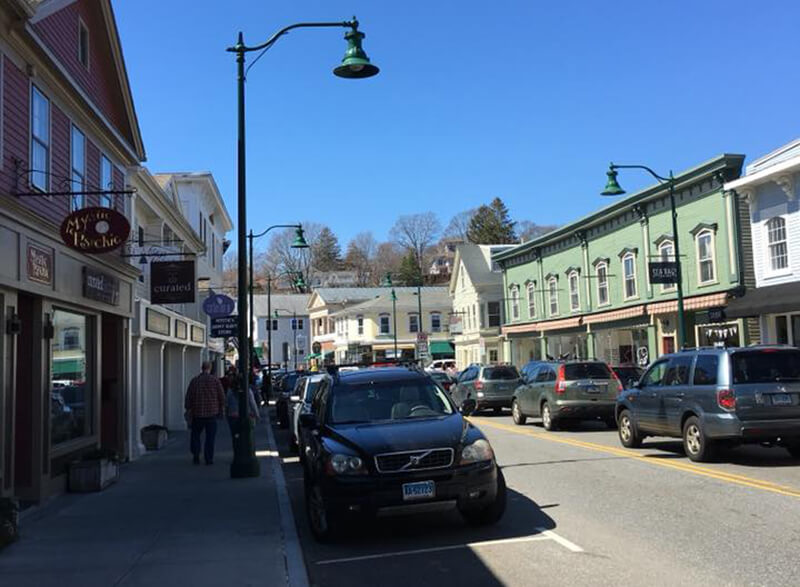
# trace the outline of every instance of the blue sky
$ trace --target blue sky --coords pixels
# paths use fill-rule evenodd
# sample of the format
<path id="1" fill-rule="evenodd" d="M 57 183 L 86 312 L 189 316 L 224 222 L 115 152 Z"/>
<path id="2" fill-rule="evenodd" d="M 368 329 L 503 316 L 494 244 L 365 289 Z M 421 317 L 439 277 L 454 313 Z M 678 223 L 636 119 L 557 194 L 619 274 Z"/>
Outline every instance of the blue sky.
<path id="1" fill-rule="evenodd" d="M 453 214 L 501 196 L 515 219 L 545 224 L 568 222 L 607 203 L 599 196 L 608 162 L 647 164 L 662 173 L 684 169 L 724 152 L 745 154 L 749 161 L 800 135 L 797 26 L 800 2 L 778 1 L 754 3 L 748 0 L 594 1 L 561 0 L 557 2 L 450 0 L 437 1 L 293 0 L 284 2 L 248 0 L 113 0 L 150 171 L 209 170 L 214 173 L 232 216 L 236 217 L 236 93 L 234 57 L 225 51 L 242 29 L 247 43 L 256 45 L 287 24 L 311 20 L 340 21 L 357 14 L 366 37 L 364 48 L 382 73 L 368 80 L 341 80 L 330 73 L 344 53 L 343 29 L 299 30 L 280 40 L 250 72 L 247 87 L 248 223 L 255 231 L 276 223 L 308 220 L 328 224 L 343 243 L 364 229 L 383 241 L 398 215 L 434 210 L 445 226 Z M 630 171 L 619 180 L 630 191 L 650 184 L 646 177 Z"/>

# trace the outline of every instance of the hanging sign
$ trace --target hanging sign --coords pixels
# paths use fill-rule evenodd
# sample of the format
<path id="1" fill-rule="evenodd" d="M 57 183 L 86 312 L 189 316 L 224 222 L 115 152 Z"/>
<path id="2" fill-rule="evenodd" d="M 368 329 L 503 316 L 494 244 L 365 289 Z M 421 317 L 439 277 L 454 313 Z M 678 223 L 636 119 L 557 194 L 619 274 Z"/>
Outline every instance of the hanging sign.
<path id="1" fill-rule="evenodd" d="M 648 267 L 649 271 L 650 283 L 655 284 L 678 284 L 678 262 L 649 262 Z"/>
<path id="2" fill-rule="evenodd" d="M 78 210 L 67 216 L 62 223 L 60 231 L 63 242 L 69 247 L 82 253 L 95 254 L 103 253 L 115 250 L 124 244 L 128 238 L 130 231 L 130 224 L 124 215 L 110 208 L 100 207 L 90 207 Z"/>
<path id="3" fill-rule="evenodd" d="M 210 336 L 214 338 L 234 337 L 237 333 L 238 325 L 238 315 L 229 315 L 231 316 L 213 317 L 211 318 L 210 329 Z"/>
<path id="4" fill-rule="evenodd" d="M 151 284 L 151 294 L 150 303 L 158 304 L 194 303 L 195 299 L 195 263 L 192 259 L 185 261 L 156 262 L 150 264 L 151 272 L 150 278 Z"/>
<path id="5" fill-rule="evenodd" d="M 225 295 L 220 294 L 216 294 L 210 296 L 203 301 L 203 309 L 206 314 L 213 317 L 218 316 L 228 316 L 234 311 L 235 303 L 233 299 Z"/>

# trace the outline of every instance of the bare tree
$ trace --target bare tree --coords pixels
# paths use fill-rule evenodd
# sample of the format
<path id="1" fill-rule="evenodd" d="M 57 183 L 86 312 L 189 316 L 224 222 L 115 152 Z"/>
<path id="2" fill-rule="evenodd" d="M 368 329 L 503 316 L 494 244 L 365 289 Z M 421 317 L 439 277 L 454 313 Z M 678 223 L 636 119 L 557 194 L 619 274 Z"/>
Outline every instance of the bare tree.
<path id="1" fill-rule="evenodd" d="M 424 260 L 425 251 L 436 239 L 441 230 L 440 222 L 433 212 L 400 216 L 390 231 L 391 238 L 403 248 L 413 253 L 420 270 L 425 265 Z"/>
<path id="2" fill-rule="evenodd" d="M 380 285 L 386 273 L 397 274 L 399 273 L 403 258 L 403 251 L 395 242 L 383 242 L 377 246 L 374 258 L 372 264 L 372 271 L 369 283 L 375 286 Z"/>
<path id="3" fill-rule="evenodd" d="M 519 234 L 520 242 L 526 242 L 553 230 L 557 228 L 557 225 L 538 225 L 529 220 L 523 220 L 518 222 L 517 227 Z"/>
<path id="4" fill-rule="evenodd" d="M 449 240 L 453 240 L 463 242 L 467 242 L 467 234 L 470 223 L 478 208 L 472 208 L 458 213 L 452 217 L 444 231 L 443 238 Z"/>
<path id="5" fill-rule="evenodd" d="M 303 249 L 296 249 L 291 246 L 296 236 L 295 229 L 291 228 L 284 229 L 272 236 L 266 251 L 258 256 L 259 261 L 257 265 L 259 270 L 258 275 L 260 279 L 265 279 L 267 272 L 276 278 L 286 274 L 296 275 L 301 274 L 306 283 L 311 283 L 313 275 L 313 256 L 311 252 L 314 248 L 324 225 L 305 221 L 302 225 L 309 248 Z M 289 279 L 288 283 L 292 284 L 294 279 Z"/>
<path id="6" fill-rule="evenodd" d="M 359 233 L 349 242 L 345 258 L 346 265 L 352 270 L 356 272 L 356 285 L 360 287 L 366 286 L 370 283 L 373 276 L 373 261 L 377 252 L 378 244 L 371 232 L 367 231 Z"/>
<path id="7" fill-rule="evenodd" d="M 226 293 L 230 295 L 238 289 L 238 257 L 235 249 L 229 249 L 223 257 L 222 286 Z"/>

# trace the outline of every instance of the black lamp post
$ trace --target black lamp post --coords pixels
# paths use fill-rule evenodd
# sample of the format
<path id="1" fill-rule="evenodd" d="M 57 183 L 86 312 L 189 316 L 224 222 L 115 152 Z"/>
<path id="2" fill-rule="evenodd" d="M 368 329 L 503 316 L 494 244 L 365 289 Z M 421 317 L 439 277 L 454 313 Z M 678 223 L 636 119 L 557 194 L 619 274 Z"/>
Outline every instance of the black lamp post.
<path id="1" fill-rule="evenodd" d="M 393 332 L 394 360 L 398 361 L 397 326 L 396 305 L 397 297 L 392 281 L 391 274 L 387 272 L 383 281 L 382 286 L 391 288 L 391 297 L 393 312 L 392 310 L 393 322 Z"/>
<path id="2" fill-rule="evenodd" d="M 245 96 L 245 54 L 254 51 L 266 51 L 281 37 L 291 30 L 301 28 L 341 27 L 349 29 L 345 35 L 348 46 L 342 63 L 334 69 L 334 74 L 339 77 L 355 79 L 375 76 L 380 69 L 371 64 L 361 46 L 364 34 L 358 30 L 358 22 L 355 18 L 351 21 L 299 23 L 290 25 L 278 31 L 264 43 L 254 46 L 246 46 L 240 31 L 236 45 L 226 50 L 236 54 L 237 69 L 238 143 L 237 153 L 238 165 L 237 225 L 238 229 L 238 334 L 240 377 L 240 413 L 247 414 L 248 398 L 250 350 L 246 327 L 248 298 L 247 293 L 247 253 L 246 248 L 247 228 L 246 205 Z M 248 418 L 242 418 L 241 441 L 237 444 L 231 469 L 231 478 L 254 477 L 260 474 L 259 462 L 255 456 L 252 428 Z"/>
<path id="3" fill-rule="evenodd" d="M 668 185 L 672 225 L 674 255 L 677 273 L 677 303 L 678 307 L 677 348 L 682 349 L 686 342 L 685 329 L 685 320 L 682 277 L 676 207 L 674 191 L 675 185 L 675 179 L 671 171 L 668 177 L 662 177 L 649 168 L 643 165 L 618 165 L 611 163 L 607 175 L 607 185 L 600 195 L 611 196 L 621 195 L 627 193 L 620 186 L 617 180 L 617 169 L 640 169 L 646 171 L 660 183 L 664 182 Z"/>

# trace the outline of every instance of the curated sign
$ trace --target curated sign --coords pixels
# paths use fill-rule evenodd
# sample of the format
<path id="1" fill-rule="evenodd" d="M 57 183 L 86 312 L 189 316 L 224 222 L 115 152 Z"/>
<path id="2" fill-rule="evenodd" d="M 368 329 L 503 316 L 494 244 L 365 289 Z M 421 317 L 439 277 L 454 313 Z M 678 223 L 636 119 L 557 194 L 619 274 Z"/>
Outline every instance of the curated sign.
<path id="1" fill-rule="evenodd" d="M 130 231 L 130 224 L 124 215 L 112 209 L 103 207 L 91 207 L 78 210 L 67 216 L 62 223 L 60 232 L 63 242 L 72 249 L 89 254 L 97 254 L 112 251 L 123 245 L 128 238 Z"/>
<path id="2" fill-rule="evenodd" d="M 118 306 L 119 300 L 119 282 L 116 278 L 112 276 L 89 267 L 83 267 L 84 280 L 83 289 L 84 297 L 110 305 Z"/>
<path id="3" fill-rule="evenodd" d="M 222 338 L 236 336 L 238 325 L 238 315 L 230 315 L 232 316 L 216 317 L 212 317 L 210 325 L 210 336 L 214 338 Z"/>
<path id="4" fill-rule="evenodd" d="M 45 248 L 28 242 L 27 248 L 26 261 L 28 280 L 47 285 L 52 285 L 53 281 L 53 253 L 51 249 Z"/>
<path id="5" fill-rule="evenodd" d="M 155 304 L 193 303 L 195 299 L 195 264 L 194 260 L 181 261 L 155 262 L 151 264 L 151 294 L 150 303 Z"/>
<path id="6" fill-rule="evenodd" d="M 208 297 L 203 303 L 203 309 L 206 314 L 213 317 L 216 316 L 228 316 L 235 310 L 235 301 L 226 295 L 216 294 Z"/>
<path id="7" fill-rule="evenodd" d="M 677 262 L 650 262 L 648 265 L 649 271 L 650 283 L 655 284 L 677 284 L 679 271 Z"/>

